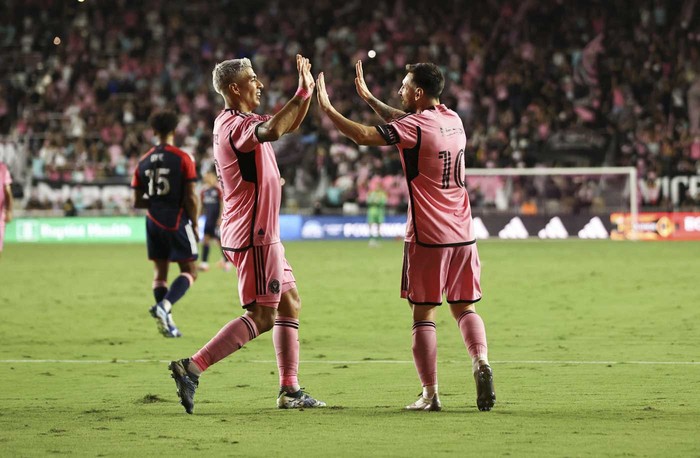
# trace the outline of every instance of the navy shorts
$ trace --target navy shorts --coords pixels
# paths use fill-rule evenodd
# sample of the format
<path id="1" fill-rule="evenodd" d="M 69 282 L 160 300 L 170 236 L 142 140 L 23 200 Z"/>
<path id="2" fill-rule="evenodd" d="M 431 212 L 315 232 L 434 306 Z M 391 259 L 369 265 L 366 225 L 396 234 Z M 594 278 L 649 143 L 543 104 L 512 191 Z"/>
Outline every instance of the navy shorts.
<path id="1" fill-rule="evenodd" d="M 213 238 L 219 239 L 220 237 L 219 232 L 219 228 L 216 224 L 217 220 L 215 219 L 206 218 L 204 228 L 204 234 L 209 236 Z"/>
<path id="2" fill-rule="evenodd" d="M 198 253 L 197 242 L 190 222 L 183 218 L 177 230 L 166 230 L 156 224 L 149 218 L 147 218 L 146 230 L 147 234 L 147 240 L 148 256 L 150 260 L 160 259 L 164 259 L 176 262 L 183 261 L 193 261 L 197 259 Z"/>

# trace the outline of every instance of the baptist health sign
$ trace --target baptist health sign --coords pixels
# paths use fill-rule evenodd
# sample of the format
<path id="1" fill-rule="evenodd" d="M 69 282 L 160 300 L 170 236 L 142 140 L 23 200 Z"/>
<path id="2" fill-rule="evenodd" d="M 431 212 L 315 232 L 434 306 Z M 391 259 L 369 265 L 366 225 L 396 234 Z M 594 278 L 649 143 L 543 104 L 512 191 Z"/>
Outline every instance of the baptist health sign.
<path id="1" fill-rule="evenodd" d="M 123 217 L 88 218 L 75 217 L 77 218 L 51 218 L 29 219 L 18 219 L 11 222 L 6 229 L 6 242 L 45 242 L 68 243 L 73 242 L 78 243 L 101 242 L 141 242 L 145 240 L 145 218 Z"/>

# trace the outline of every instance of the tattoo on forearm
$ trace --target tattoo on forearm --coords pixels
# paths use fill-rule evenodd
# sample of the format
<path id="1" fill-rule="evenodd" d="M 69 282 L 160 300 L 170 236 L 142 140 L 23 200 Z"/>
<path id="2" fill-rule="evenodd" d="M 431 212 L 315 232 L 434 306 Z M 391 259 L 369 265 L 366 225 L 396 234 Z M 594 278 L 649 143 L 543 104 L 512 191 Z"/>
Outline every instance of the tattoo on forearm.
<path id="1" fill-rule="evenodd" d="M 398 110 L 378 100 L 378 99 L 374 97 L 367 101 L 371 108 L 384 120 L 388 122 L 399 117 L 405 113 L 400 110 Z"/>

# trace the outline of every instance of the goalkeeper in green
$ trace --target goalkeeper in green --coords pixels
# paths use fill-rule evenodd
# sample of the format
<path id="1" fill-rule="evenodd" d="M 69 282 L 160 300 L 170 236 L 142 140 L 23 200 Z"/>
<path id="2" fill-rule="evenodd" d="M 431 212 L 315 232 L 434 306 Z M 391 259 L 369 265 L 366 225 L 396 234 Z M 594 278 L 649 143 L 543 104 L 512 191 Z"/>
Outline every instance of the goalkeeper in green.
<path id="1" fill-rule="evenodd" d="M 379 239 L 381 238 L 380 229 L 381 224 L 385 221 L 385 217 L 387 200 L 387 194 L 383 188 L 381 182 L 378 180 L 376 187 L 367 194 L 367 220 L 369 227 L 370 234 L 369 245 L 374 247 L 379 245 Z"/>

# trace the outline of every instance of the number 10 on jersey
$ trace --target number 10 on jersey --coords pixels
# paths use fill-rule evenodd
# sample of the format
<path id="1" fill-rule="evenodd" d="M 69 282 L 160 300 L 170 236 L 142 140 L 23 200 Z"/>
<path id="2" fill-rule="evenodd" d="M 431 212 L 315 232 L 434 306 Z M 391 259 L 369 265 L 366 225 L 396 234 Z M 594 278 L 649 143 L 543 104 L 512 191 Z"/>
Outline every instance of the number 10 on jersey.
<path id="1" fill-rule="evenodd" d="M 452 169 L 452 153 L 449 151 L 440 151 L 437 156 L 443 160 L 442 189 L 449 189 L 450 185 L 450 176 Z M 462 148 L 458 153 L 454 163 L 454 182 L 457 187 L 465 187 L 464 178 L 464 151 Z"/>

